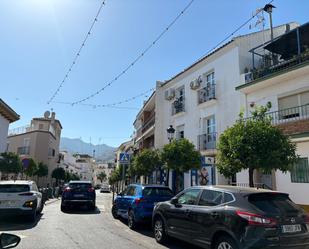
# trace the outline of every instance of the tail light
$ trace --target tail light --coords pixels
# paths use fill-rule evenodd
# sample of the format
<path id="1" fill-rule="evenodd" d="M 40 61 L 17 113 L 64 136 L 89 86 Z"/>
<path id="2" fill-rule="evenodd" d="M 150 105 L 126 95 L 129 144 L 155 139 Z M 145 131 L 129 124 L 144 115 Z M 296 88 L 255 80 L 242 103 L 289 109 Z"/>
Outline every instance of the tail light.
<path id="1" fill-rule="evenodd" d="M 71 188 L 70 187 L 66 187 L 64 190 L 64 192 L 70 192 L 71 190 Z"/>
<path id="2" fill-rule="evenodd" d="M 144 201 L 144 199 L 142 198 L 138 198 L 136 199 L 135 199 L 134 203 L 137 205 Z"/>
<path id="3" fill-rule="evenodd" d="M 248 224 L 254 226 L 273 226 L 277 225 L 277 221 L 271 218 L 264 217 L 260 215 L 252 213 L 246 212 L 241 211 L 237 210 L 236 213 L 238 216 L 248 221 Z"/>
<path id="4" fill-rule="evenodd" d="M 94 192 L 96 190 L 92 187 L 90 188 L 88 188 L 88 192 Z"/>
<path id="5" fill-rule="evenodd" d="M 27 193 L 22 193 L 18 195 L 20 196 L 32 196 L 35 194 L 31 192 L 25 192 Z"/>

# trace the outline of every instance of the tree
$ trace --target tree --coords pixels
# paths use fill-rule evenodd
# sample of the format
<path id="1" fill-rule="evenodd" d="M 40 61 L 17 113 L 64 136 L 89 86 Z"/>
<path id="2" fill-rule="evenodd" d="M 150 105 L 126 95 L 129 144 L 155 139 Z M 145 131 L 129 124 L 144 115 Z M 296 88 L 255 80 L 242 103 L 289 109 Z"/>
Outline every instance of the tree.
<path id="1" fill-rule="evenodd" d="M 17 154 L 10 152 L 5 152 L 0 154 L 1 155 L 0 160 L 0 172 L 2 172 L 2 177 L 0 178 L 5 178 L 5 174 L 8 174 L 12 173 L 17 174 L 20 172 L 21 172 L 22 168 L 21 162 L 19 157 Z"/>
<path id="2" fill-rule="evenodd" d="M 65 180 L 65 170 L 62 168 L 61 167 L 54 169 L 52 172 L 52 178 L 55 178 L 56 180 L 56 185 L 58 185 L 59 180 Z"/>
<path id="3" fill-rule="evenodd" d="M 157 150 L 144 149 L 143 151 L 142 151 L 137 155 L 133 158 L 132 164 L 129 168 L 129 174 L 132 176 L 137 175 L 135 176 L 140 176 L 145 175 L 143 176 L 148 176 L 153 173 L 153 171 L 157 169 L 161 164 L 162 166 L 162 162 L 159 151 Z"/>
<path id="4" fill-rule="evenodd" d="M 259 170 L 265 173 L 269 173 L 273 170 L 280 170 L 284 172 L 288 171 L 297 162 L 298 158 L 296 154 L 296 145 L 292 143 L 288 137 L 284 135 L 279 128 L 271 125 L 271 119 L 265 114 L 270 108 L 269 104 L 266 106 L 257 107 L 252 113 L 252 118 L 248 119 L 243 119 L 243 113 L 240 114 L 240 119 L 231 127 L 225 130 L 219 139 L 217 162 L 218 171 L 226 177 L 230 177 L 244 169 L 248 169 L 249 173 L 249 183 L 250 187 L 254 187 L 254 182 L 253 178 L 254 170 Z"/>
<path id="5" fill-rule="evenodd" d="M 199 152 L 195 149 L 194 145 L 189 140 L 185 139 L 181 139 L 177 140 L 173 140 L 171 143 L 164 145 L 161 155 L 162 161 L 166 164 L 167 168 L 175 171 L 176 175 L 176 183 L 175 181 L 176 188 L 176 192 L 180 191 L 179 186 L 179 175 L 192 169 L 197 169 L 201 167 L 201 156 Z"/>
<path id="6" fill-rule="evenodd" d="M 104 172 L 100 172 L 97 176 L 97 177 L 101 182 L 101 183 L 106 180 L 107 176 L 105 172 L 103 171 Z"/>
<path id="7" fill-rule="evenodd" d="M 31 158 L 30 157 L 29 162 L 27 166 L 24 170 L 23 172 L 24 172 L 26 176 L 31 177 L 35 175 L 38 169 L 38 167 L 35 161 Z"/>
<path id="8" fill-rule="evenodd" d="M 48 176 L 48 166 L 42 162 L 41 161 L 38 165 L 38 166 L 37 170 L 35 174 L 38 178 L 38 180 L 39 182 L 39 178 Z"/>

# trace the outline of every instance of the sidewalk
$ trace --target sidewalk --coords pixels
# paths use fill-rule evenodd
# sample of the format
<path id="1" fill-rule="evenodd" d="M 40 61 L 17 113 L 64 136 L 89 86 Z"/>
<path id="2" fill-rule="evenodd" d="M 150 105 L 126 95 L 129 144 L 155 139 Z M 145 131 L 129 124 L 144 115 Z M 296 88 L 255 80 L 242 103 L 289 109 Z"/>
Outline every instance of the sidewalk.
<path id="1" fill-rule="evenodd" d="M 48 200 L 45 202 L 45 205 L 48 205 L 56 202 L 61 200 L 61 198 L 52 198 Z"/>

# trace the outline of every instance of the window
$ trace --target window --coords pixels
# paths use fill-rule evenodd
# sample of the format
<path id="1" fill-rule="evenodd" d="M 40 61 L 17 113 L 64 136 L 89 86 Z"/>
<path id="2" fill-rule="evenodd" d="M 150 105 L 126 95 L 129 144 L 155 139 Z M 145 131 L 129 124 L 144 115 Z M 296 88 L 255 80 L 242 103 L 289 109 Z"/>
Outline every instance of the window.
<path id="1" fill-rule="evenodd" d="M 211 190 L 204 190 L 199 201 L 199 205 L 204 206 L 214 206 L 219 205 L 222 203 L 223 199 L 223 193 L 219 191 Z"/>
<path id="2" fill-rule="evenodd" d="M 309 171 L 308 158 L 300 158 L 298 162 L 296 163 L 291 171 L 291 182 L 296 183 L 309 183 Z"/>
<path id="3" fill-rule="evenodd" d="M 44 124 L 39 124 L 39 130 L 43 130 L 44 128 Z"/>
<path id="4" fill-rule="evenodd" d="M 48 156 L 53 157 L 55 156 L 55 149 L 51 148 L 49 148 L 48 152 Z"/>
<path id="5" fill-rule="evenodd" d="M 181 88 L 176 89 L 176 100 L 173 102 L 172 107 L 172 115 L 176 114 L 180 112 L 184 112 L 184 100 L 185 90 L 184 86 L 180 87 Z"/>
<path id="6" fill-rule="evenodd" d="M 309 100 L 309 91 L 308 91 L 292 95 L 278 99 L 279 117 L 279 119 L 285 119 L 298 117 L 306 115 L 308 115 L 308 111 L 309 107 L 308 108 Z"/>
<path id="7" fill-rule="evenodd" d="M 203 76 L 206 78 L 206 84 L 204 84 L 204 87 L 198 91 L 198 102 L 199 104 L 203 103 L 212 99 L 215 99 L 215 87 L 214 72 L 210 73 Z"/>
<path id="8" fill-rule="evenodd" d="M 234 196 L 233 198 L 232 194 L 226 193 L 224 193 L 224 203 L 225 203 L 229 202 L 234 201 Z"/>
<path id="9" fill-rule="evenodd" d="M 177 126 L 176 129 L 176 139 L 180 139 L 184 138 L 184 125 L 179 125 L 181 126 Z"/>
<path id="10" fill-rule="evenodd" d="M 24 147 L 28 147 L 30 144 L 30 138 L 24 138 L 23 142 L 24 146 Z"/>
<path id="11" fill-rule="evenodd" d="M 148 187 L 143 190 L 143 196 L 148 197 L 152 196 L 155 197 L 161 196 L 172 197 L 174 196 L 172 191 L 168 188 L 164 188 L 160 187 L 161 188 L 155 187 Z"/>
<path id="12" fill-rule="evenodd" d="M 136 188 L 134 187 L 129 187 L 126 193 L 127 196 L 135 196 L 136 190 Z"/>
<path id="13" fill-rule="evenodd" d="M 214 133 L 216 130 L 215 117 L 213 114 L 212 116 L 204 118 L 203 121 L 203 133 L 208 134 Z"/>
<path id="14" fill-rule="evenodd" d="M 0 193 L 13 193 L 26 192 L 30 191 L 30 187 L 29 185 L 19 184 L 1 184 L 0 187 Z"/>
<path id="15" fill-rule="evenodd" d="M 196 203 L 198 195 L 199 195 L 200 191 L 199 189 L 191 189 L 187 191 L 181 195 L 180 196 L 178 199 L 178 203 L 181 204 L 194 205 Z"/>

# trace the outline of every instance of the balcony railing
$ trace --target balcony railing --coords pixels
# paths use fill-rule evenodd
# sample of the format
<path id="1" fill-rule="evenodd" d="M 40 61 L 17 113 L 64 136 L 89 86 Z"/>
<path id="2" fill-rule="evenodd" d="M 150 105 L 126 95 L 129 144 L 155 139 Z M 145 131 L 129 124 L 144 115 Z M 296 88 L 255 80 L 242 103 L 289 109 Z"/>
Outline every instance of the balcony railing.
<path id="1" fill-rule="evenodd" d="M 186 111 L 185 110 L 185 106 L 184 97 L 181 97 L 177 99 L 172 103 L 172 115 L 174 115 L 178 113 Z"/>
<path id="2" fill-rule="evenodd" d="M 155 113 L 151 114 L 149 118 L 145 121 L 142 127 L 142 133 L 146 132 L 147 130 L 155 124 Z"/>
<path id="3" fill-rule="evenodd" d="M 199 135 L 198 138 L 198 148 L 200 151 L 212 149 L 216 149 L 217 133 L 215 132 L 211 133 L 210 133 Z"/>
<path id="4" fill-rule="evenodd" d="M 198 91 L 198 103 L 200 104 L 216 98 L 215 85 L 209 85 L 203 88 Z"/>
<path id="5" fill-rule="evenodd" d="M 22 147 L 18 147 L 17 150 L 17 154 L 22 155 L 30 155 L 30 146 L 24 146 Z"/>
<path id="6" fill-rule="evenodd" d="M 295 107 L 284 109 L 277 111 L 266 113 L 266 117 L 268 117 L 271 119 L 271 123 L 274 125 L 277 125 L 300 120 L 305 120 L 309 119 L 309 104 L 305 104 L 307 105 L 303 105 Z M 252 119 L 252 117 L 247 118 L 250 119 Z"/>

